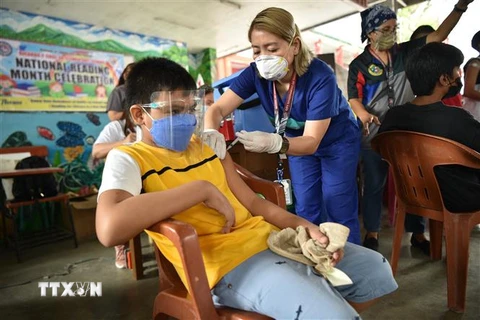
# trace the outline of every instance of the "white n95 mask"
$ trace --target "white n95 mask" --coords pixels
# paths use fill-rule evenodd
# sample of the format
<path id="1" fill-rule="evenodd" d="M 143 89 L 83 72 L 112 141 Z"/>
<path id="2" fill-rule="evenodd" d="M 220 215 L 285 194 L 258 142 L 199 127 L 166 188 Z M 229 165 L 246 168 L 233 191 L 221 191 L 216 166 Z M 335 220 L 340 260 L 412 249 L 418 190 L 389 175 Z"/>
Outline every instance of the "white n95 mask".
<path id="1" fill-rule="evenodd" d="M 288 67 L 288 61 L 284 57 L 272 55 L 259 55 L 255 60 L 256 67 L 261 76 L 265 79 L 271 81 L 276 81 L 281 79 L 286 76 L 289 70 Z"/>

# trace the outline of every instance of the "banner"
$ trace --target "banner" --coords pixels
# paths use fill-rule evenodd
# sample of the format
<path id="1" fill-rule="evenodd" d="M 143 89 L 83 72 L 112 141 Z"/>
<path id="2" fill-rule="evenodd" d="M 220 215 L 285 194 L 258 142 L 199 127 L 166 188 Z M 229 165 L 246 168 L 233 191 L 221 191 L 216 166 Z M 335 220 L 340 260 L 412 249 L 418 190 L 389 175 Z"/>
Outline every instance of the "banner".
<path id="1" fill-rule="evenodd" d="M 105 111 L 108 96 L 115 87 L 124 68 L 133 58 L 119 54 L 57 46 L 29 42 L 17 41 L 0 38 L 0 111 L 92 111 L 101 112 Z"/>

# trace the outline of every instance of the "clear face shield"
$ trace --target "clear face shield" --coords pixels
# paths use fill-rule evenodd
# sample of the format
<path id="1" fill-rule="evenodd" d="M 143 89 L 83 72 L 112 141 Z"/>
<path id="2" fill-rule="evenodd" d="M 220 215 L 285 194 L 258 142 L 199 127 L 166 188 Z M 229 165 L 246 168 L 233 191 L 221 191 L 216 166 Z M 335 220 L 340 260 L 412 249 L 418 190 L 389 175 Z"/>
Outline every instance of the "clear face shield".
<path id="1" fill-rule="evenodd" d="M 200 137 L 203 131 L 203 122 L 205 110 L 204 90 L 190 90 L 160 91 L 152 93 L 150 103 L 141 106 L 152 120 L 152 125 L 149 130 L 156 145 L 173 151 L 182 152 L 187 148 L 193 135 Z"/>

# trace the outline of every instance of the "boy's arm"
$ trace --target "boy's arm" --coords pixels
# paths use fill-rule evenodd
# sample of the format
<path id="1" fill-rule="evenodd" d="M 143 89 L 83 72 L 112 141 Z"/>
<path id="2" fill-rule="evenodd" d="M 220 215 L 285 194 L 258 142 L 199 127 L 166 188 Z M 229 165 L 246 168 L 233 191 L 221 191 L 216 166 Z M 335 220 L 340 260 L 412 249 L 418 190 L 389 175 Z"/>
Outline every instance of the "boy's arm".
<path id="1" fill-rule="evenodd" d="M 227 152 L 225 159 L 222 161 L 226 175 L 228 184 L 231 190 L 238 200 L 255 216 L 259 215 L 264 217 L 266 221 L 282 229 L 289 227 L 294 228 L 301 226 L 305 227 L 308 231 L 311 237 L 323 244 L 328 245 L 328 239 L 324 234 L 320 232 L 319 227 L 312 223 L 296 215 L 292 214 L 280 207 L 266 200 L 259 197 L 249 188 L 236 171 L 233 161 Z M 338 250 L 333 255 L 333 265 L 336 265 L 343 257 L 343 250 Z"/>
<path id="2" fill-rule="evenodd" d="M 228 232 L 230 228 L 235 222 L 233 209 L 224 195 L 211 183 L 203 180 L 193 181 L 169 190 L 140 194 L 141 184 L 140 172 L 135 162 L 131 161 L 119 151 L 113 150 L 106 160 L 102 182 L 101 193 L 98 199 L 96 215 L 96 230 L 99 241 L 106 246 L 121 245 L 152 225 L 186 210 L 191 207 L 203 202 L 206 206 L 214 209 L 227 217 L 224 232 Z"/>
<path id="3" fill-rule="evenodd" d="M 110 110 L 107 112 L 109 120 L 112 121 L 121 120 L 123 115 L 123 111 L 120 111 Z"/>
<path id="4" fill-rule="evenodd" d="M 108 247 L 125 243 L 145 229 L 159 222 L 188 209 L 189 208 L 202 202 L 207 202 L 213 193 L 217 190 L 217 198 L 211 207 L 218 207 L 217 211 L 224 210 L 228 210 L 229 203 L 211 183 L 203 180 L 198 180 L 169 190 L 142 194 L 135 196 L 126 191 L 118 189 L 107 190 L 100 195 L 97 206 L 96 217 L 96 230 L 99 241 L 104 245 Z M 224 209 L 219 209 L 222 207 L 227 207 Z"/>
<path id="5" fill-rule="evenodd" d="M 328 242 L 328 238 L 320 232 L 318 226 L 296 215 L 292 214 L 267 200 L 260 198 L 249 188 L 236 171 L 233 161 L 227 152 L 227 157 L 222 161 L 226 175 L 228 184 L 235 197 L 244 205 L 251 214 L 255 216 L 260 215 L 264 217 L 266 221 L 282 229 L 290 227 L 295 229 L 298 226 L 303 226 L 308 229 L 312 237 L 315 236 L 320 242 Z"/>

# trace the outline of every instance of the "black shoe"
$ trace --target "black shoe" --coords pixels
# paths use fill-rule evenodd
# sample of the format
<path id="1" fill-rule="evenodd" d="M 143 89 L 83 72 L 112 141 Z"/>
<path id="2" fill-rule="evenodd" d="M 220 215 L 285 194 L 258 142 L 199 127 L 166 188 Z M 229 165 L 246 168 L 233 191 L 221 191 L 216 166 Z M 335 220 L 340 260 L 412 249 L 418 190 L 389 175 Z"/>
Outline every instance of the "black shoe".
<path id="1" fill-rule="evenodd" d="M 411 240 L 410 240 L 412 247 L 417 248 L 419 248 L 425 255 L 430 256 L 430 242 L 429 240 L 425 240 L 421 242 L 417 240 L 415 236 L 412 234 Z"/>
<path id="2" fill-rule="evenodd" d="M 366 235 L 363 244 L 363 246 L 372 250 L 377 251 L 378 251 L 379 243 L 377 238 L 371 237 L 367 238 L 367 236 Z"/>

